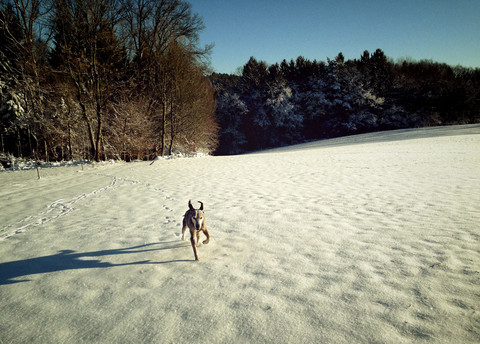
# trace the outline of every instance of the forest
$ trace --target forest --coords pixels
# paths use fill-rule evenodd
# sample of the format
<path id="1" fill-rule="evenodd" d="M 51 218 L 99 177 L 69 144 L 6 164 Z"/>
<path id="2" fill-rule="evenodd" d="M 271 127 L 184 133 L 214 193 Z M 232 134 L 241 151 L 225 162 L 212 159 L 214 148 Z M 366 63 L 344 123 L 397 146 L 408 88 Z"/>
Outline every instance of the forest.
<path id="1" fill-rule="evenodd" d="M 480 122 L 480 70 L 458 66 L 454 67 L 429 60 L 417 61 L 406 59 L 396 62 L 386 56 L 380 48 L 372 53 L 365 51 L 360 58 L 346 61 L 342 53 L 326 62 L 311 61 L 300 56 L 294 60 L 269 65 L 252 57 L 236 75 L 214 74 L 211 79 L 215 89 L 217 105 L 216 116 L 220 129 L 218 154 L 234 154 L 314 140 L 375 131 Z"/>
<path id="2" fill-rule="evenodd" d="M 107 159 L 150 159 L 179 151 L 213 151 L 217 146 L 218 129 L 215 119 L 215 101 L 213 89 L 207 75 L 209 46 L 199 47 L 199 33 L 204 27 L 202 18 L 192 12 L 190 3 L 176 0 L 0 0 L 0 82 L 1 154 L 45 160 L 89 159 L 97 161 Z"/>
<path id="3" fill-rule="evenodd" d="M 199 152 L 222 155 L 240 153 L 313 140 L 372 131 L 480 122 L 480 69 L 451 66 L 429 60 L 415 61 L 407 59 L 393 62 L 380 48 L 372 53 L 366 51 L 357 59 L 346 61 L 342 53 L 326 62 L 302 58 L 269 65 L 252 57 L 236 74 L 218 74 L 210 72 L 209 57 L 214 45 L 199 46 L 199 34 L 204 28 L 203 20 L 186 1 L 176 0 L 0 0 L 0 155 L 48 161 L 79 159 L 97 160 L 116 159 L 128 161 L 135 159 L 148 160 L 178 152 Z"/>

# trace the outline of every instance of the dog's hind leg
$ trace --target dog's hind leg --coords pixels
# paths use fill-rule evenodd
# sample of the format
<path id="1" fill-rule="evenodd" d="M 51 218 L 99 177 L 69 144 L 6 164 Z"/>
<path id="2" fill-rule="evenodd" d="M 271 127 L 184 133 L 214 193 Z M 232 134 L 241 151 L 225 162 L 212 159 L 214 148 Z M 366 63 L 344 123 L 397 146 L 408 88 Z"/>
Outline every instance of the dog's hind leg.
<path id="1" fill-rule="evenodd" d="M 194 235 L 192 235 L 190 239 L 192 247 L 194 252 L 195 260 L 198 261 L 199 259 L 197 252 L 197 248 L 196 247 Z"/>

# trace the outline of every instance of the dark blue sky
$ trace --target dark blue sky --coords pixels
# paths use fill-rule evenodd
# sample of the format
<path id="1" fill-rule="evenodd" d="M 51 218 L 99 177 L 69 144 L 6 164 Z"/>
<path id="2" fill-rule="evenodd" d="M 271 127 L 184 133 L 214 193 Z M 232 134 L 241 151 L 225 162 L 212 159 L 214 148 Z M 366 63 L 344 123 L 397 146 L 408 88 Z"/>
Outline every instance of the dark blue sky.
<path id="1" fill-rule="evenodd" d="M 233 73 L 239 67 L 243 66 L 251 56 L 269 63 L 280 62 L 284 59 L 295 59 L 299 56 L 324 61 L 337 55 L 341 51 L 347 59 L 359 58 L 365 49 L 372 53 L 378 48 L 382 49 L 386 55 L 394 59 L 409 57 L 416 60 L 429 59 L 454 65 L 459 64 L 468 67 L 480 67 L 480 0 L 357 0 L 275 0 L 190 0 L 194 11 L 203 17 L 206 28 L 200 35 L 202 45 L 215 42 L 212 58 L 212 65 L 216 72 Z"/>

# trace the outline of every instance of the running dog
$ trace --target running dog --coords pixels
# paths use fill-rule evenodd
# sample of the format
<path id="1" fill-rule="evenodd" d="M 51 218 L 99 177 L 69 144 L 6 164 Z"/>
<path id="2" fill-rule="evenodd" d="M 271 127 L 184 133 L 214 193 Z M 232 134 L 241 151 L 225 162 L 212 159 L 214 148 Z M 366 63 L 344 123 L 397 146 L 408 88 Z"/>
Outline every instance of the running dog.
<path id="1" fill-rule="evenodd" d="M 185 236 L 187 227 L 189 228 L 191 237 L 190 238 L 191 244 L 194 252 L 195 260 L 198 261 L 199 259 L 197 252 L 197 246 L 199 242 L 200 232 L 203 232 L 207 238 L 207 239 L 203 241 L 203 244 L 209 244 L 210 236 L 207 230 L 203 209 L 204 207 L 202 202 L 198 201 L 201 205 L 199 209 L 194 209 L 192 205 L 191 200 L 188 202 L 189 210 L 185 214 L 183 219 L 182 238 L 185 242 Z M 195 236 L 196 238 L 196 244 L 195 241 Z"/>

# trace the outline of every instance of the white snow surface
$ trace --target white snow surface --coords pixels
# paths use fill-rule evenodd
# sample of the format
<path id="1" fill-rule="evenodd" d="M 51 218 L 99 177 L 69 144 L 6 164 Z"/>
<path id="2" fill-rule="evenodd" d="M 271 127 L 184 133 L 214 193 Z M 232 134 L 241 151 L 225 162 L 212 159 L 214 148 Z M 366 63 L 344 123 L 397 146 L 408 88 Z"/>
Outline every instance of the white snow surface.
<path id="1" fill-rule="evenodd" d="M 239 156 L 192 158 L 126 163 L 80 166 L 76 165 L 42 169 L 39 181 L 35 170 L 0 173 L 0 343 L 479 343 L 480 339 L 480 125 L 468 125 L 375 133 L 315 142 Z M 212 241 L 199 247 L 200 262 L 195 262 L 189 241 L 181 242 L 181 223 L 189 198 L 198 207 L 197 199 L 205 203 L 205 214 Z"/>

